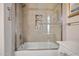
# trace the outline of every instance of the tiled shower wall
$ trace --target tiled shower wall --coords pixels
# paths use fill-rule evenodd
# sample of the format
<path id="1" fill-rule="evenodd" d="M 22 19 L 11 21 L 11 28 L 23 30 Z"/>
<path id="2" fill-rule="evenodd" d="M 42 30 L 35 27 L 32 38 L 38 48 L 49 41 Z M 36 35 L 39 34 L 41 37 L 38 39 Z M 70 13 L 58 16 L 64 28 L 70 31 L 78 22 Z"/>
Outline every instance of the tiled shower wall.
<path id="1" fill-rule="evenodd" d="M 16 23 L 15 30 L 16 33 L 14 34 L 16 35 L 15 42 L 15 47 L 18 48 L 22 43 L 23 45 L 23 41 L 22 28 L 22 20 L 23 22 L 22 15 L 22 5 L 17 3 L 16 6 L 16 16 L 15 25 Z"/>
<path id="2" fill-rule="evenodd" d="M 61 26 L 59 26 L 59 27 L 57 26 L 58 28 L 57 29 L 59 29 L 57 32 L 57 33 L 55 33 L 56 31 L 55 30 L 56 30 L 56 28 L 54 29 L 54 27 L 56 27 L 56 24 L 54 24 L 54 22 L 57 16 L 57 15 L 55 17 L 54 12 L 51 10 L 52 9 L 52 6 L 49 8 L 47 7 L 42 6 L 42 7 L 44 7 L 44 8 L 48 8 L 48 10 L 46 9 L 46 10 L 43 9 L 43 10 L 39 10 L 39 7 L 35 9 L 32 9 L 32 8 L 27 8 L 27 6 L 26 6 L 23 8 L 23 36 L 24 36 L 24 39 L 26 42 L 47 42 L 49 40 L 51 42 L 55 41 L 55 40 L 61 40 L 61 36 L 58 37 L 58 35 L 60 35 L 61 34 L 61 30 L 60 30 Z M 50 20 L 52 20 L 50 21 L 51 22 L 51 25 L 50 25 L 50 32 L 51 34 L 49 34 L 47 33 L 47 26 L 46 25 L 42 25 L 43 26 L 42 29 L 36 29 L 36 27 L 35 27 L 35 15 L 43 15 L 43 18 L 42 19 L 44 23 L 47 22 L 47 17 L 50 16 Z M 58 32 L 60 30 L 60 32 Z M 57 36 L 58 38 L 56 38 Z M 34 6 L 33 7 L 35 8 Z M 58 35 L 55 34 L 58 34 Z M 32 7 L 32 6 L 31 7 Z M 40 6 L 41 7 L 41 6 Z M 50 8 L 51 8 L 51 9 Z M 41 26 L 41 25 L 40 26 Z M 58 33 L 59 33 L 59 34 Z"/>

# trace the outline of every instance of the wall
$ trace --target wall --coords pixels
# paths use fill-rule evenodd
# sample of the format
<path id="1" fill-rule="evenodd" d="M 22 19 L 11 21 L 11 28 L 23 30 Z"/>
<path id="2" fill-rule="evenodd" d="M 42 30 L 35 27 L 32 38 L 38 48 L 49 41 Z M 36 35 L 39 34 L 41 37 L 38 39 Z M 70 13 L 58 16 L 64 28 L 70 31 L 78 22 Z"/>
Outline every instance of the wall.
<path id="1" fill-rule="evenodd" d="M 6 56 L 9 56 L 14 55 L 15 47 L 15 4 L 7 3 L 5 3 L 4 6 L 4 14 L 5 12 L 4 17 L 4 21 L 5 19 L 4 24 L 4 29 L 5 27 L 4 32 L 5 30 L 4 35 L 5 36 L 4 39 L 5 39 L 4 44 L 4 48 L 5 48 L 4 52 Z"/>
<path id="2" fill-rule="evenodd" d="M 38 31 L 36 31 L 35 28 L 35 14 L 43 14 L 44 16 L 43 21 L 45 19 L 46 20 L 48 15 L 52 15 L 51 16 L 52 21 L 51 21 L 53 25 L 53 17 L 54 15 L 52 9 L 53 11 L 53 6 L 52 8 L 53 5 L 48 4 L 47 6 L 45 5 L 41 6 L 43 5 L 31 5 L 31 6 L 26 4 L 26 5 L 23 9 L 24 12 L 22 13 L 24 14 L 23 19 L 24 19 L 23 22 L 23 32 L 24 30 L 23 35 L 24 33 L 23 37 L 24 35 L 24 40 L 28 42 L 47 42 L 49 38 L 49 41 L 59 40 L 61 39 L 56 39 L 56 37 L 53 30 L 53 26 L 51 26 L 51 33 L 53 34 L 47 35 L 47 33 L 43 32 L 45 33 Z M 46 29 L 43 30 L 46 31 Z M 54 6 L 55 8 L 55 5 Z M 29 8 L 29 6 L 30 6 L 30 7 Z M 46 7 L 45 8 L 45 6 L 46 6 Z M 38 7 L 39 7 L 39 8 L 38 9 Z M 42 10 L 41 11 L 41 9 L 42 9 Z M 39 12 L 39 10 L 40 10 L 40 11 Z M 60 26 L 60 28 L 61 28 L 61 27 Z"/>
<path id="3" fill-rule="evenodd" d="M 53 26 L 54 31 L 57 41 L 58 41 L 62 40 L 61 36 L 62 38 L 62 31 L 61 33 L 62 28 L 62 24 L 61 13 L 61 4 L 58 4 L 54 10 L 53 12 L 54 12 L 53 16 L 54 18 L 53 22 L 54 24 L 54 28 Z"/>
<path id="4" fill-rule="evenodd" d="M 67 26 L 67 40 L 75 41 L 79 41 L 79 25 L 70 25 L 72 26 Z M 77 16 L 75 16 L 71 18 L 69 18 L 67 22 L 70 23 L 70 22 L 74 22 L 79 21 L 79 15 Z"/>
<path id="5" fill-rule="evenodd" d="M 67 17 L 68 19 L 67 12 L 67 4 L 63 3 L 65 4 L 62 4 L 62 32 L 63 36 L 62 37 L 63 41 L 67 40 Z"/>
<path id="6" fill-rule="evenodd" d="M 4 4 L 0 3 L 0 56 L 3 55 L 4 55 Z"/>
<path id="7" fill-rule="evenodd" d="M 16 49 L 23 43 L 23 39 L 22 36 L 23 38 L 22 33 L 22 20 L 23 22 L 22 15 L 22 5 L 18 3 L 16 5 L 16 18 L 15 23 L 16 27 L 15 25 L 16 38 L 15 41 L 16 39 L 16 43 L 15 46 L 16 44 Z"/>
<path id="8" fill-rule="evenodd" d="M 67 26 L 67 40 L 74 41 L 79 41 L 79 25 L 70 25 L 72 26 Z M 67 19 L 67 23 L 75 22 L 79 21 L 79 15 L 72 17 Z M 68 9 L 67 7 L 67 12 L 69 12 Z M 68 5 L 67 6 L 68 8 Z"/>
<path id="9" fill-rule="evenodd" d="M 69 23 L 79 21 L 79 15 L 72 17 L 68 18 L 68 13 L 69 13 L 68 9 L 69 11 L 68 4 L 63 4 L 63 20 L 62 18 L 63 22 L 63 29 L 64 33 L 63 31 L 64 39 L 64 40 L 71 41 L 79 41 L 79 25 L 74 25 L 68 26 L 67 23 Z"/>

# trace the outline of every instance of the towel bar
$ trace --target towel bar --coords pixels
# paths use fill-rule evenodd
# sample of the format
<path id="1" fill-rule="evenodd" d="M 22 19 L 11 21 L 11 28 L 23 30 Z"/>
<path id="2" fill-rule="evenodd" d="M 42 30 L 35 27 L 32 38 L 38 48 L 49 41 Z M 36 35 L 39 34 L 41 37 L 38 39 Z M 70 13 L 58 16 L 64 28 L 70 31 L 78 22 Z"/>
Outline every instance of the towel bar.
<path id="1" fill-rule="evenodd" d="M 75 22 L 67 23 L 68 26 L 75 25 L 79 25 L 79 21 Z"/>

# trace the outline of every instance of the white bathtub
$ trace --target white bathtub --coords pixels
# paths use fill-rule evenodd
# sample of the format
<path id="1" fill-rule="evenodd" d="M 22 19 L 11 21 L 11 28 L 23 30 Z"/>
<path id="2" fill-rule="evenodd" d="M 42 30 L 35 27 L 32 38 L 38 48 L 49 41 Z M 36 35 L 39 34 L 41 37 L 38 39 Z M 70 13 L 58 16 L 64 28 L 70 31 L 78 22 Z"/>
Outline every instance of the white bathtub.
<path id="1" fill-rule="evenodd" d="M 27 42 L 29 43 L 25 43 L 18 48 L 18 51 L 15 51 L 15 55 L 18 56 L 57 56 L 58 55 L 58 51 L 59 45 L 57 43 L 51 42 Z"/>

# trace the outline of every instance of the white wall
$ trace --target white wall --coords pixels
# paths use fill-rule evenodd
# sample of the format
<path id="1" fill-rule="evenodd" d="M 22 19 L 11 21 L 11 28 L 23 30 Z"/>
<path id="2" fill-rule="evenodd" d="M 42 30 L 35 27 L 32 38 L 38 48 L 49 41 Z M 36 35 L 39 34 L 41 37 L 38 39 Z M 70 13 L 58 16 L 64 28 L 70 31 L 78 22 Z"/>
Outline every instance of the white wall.
<path id="1" fill-rule="evenodd" d="M 63 39 L 67 41 L 79 41 L 79 25 L 74 25 L 68 26 L 67 24 L 72 22 L 76 22 L 79 21 L 79 15 L 72 17 L 68 18 L 69 8 L 68 4 L 63 4 L 63 19 L 62 17 L 63 25 Z"/>
<path id="2" fill-rule="evenodd" d="M 72 26 L 67 26 L 67 40 L 73 41 L 77 41 L 78 43 L 79 39 L 79 25 L 70 25 Z M 67 19 L 67 23 L 75 22 L 79 21 L 79 15 L 72 17 Z"/>
<path id="3" fill-rule="evenodd" d="M 4 20 L 4 25 L 5 31 L 4 29 L 5 33 L 5 38 L 4 36 L 5 40 L 4 42 L 5 44 L 4 48 L 5 48 L 4 52 L 6 56 L 9 55 L 7 56 L 14 55 L 15 47 L 15 4 L 7 3 L 5 4 L 4 5 L 4 9 L 5 7 L 4 12 L 5 14 L 4 17 L 5 22 Z M 7 9 L 10 8 L 10 10 Z M 8 17 L 10 17 L 10 21 L 9 18 Z"/>
<path id="4" fill-rule="evenodd" d="M 0 56 L 3 55 L 4 55 L 4 4 L 0 3 Z"/>

